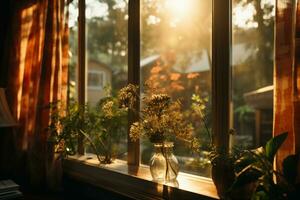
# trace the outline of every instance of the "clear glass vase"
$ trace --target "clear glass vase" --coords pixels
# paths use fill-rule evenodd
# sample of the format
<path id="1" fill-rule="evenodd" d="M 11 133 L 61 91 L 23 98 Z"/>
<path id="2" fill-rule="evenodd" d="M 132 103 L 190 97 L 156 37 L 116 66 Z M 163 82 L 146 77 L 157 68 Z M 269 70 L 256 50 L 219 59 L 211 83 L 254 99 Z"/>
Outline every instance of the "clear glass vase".
<path id="1" fill-rule="evenodd" d="M 173 151 L 173 143 L 171 142 L 167 142 L 165 143 L 156 143 L 154 144 L 155 152 L 150 160 L 150 169 L 153 180 L 154 181 L 161 183 L 168 183 L 176 181 L 177 176 L 179 171 L 179 167 L 177 158 L 174 156 Z"/>

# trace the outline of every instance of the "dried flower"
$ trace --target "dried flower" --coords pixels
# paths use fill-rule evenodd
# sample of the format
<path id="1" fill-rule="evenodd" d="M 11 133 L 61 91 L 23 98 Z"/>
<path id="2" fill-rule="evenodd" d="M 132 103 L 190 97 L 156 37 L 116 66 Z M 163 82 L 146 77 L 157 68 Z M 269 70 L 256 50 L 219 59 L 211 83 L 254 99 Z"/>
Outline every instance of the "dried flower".
<path id="1" fill-rule="evenodd" d="M 193 138 L 191 142 L 191 147 L 190 148 L 195 151 L 197 151 L 195 152 L 199 151 L 200 147 L 200 143 L 198 139 L 194 138 Z"/>
<path id="2" fill-rule="evenodd" d="M 154 115 L 160 116 L 165 109 L 167 109 L 167 108 L 171 102 L 171 97 L 165 94 L 152 94 L 150 98 L 148 97 L 144 99 L 145 103 L 145 107 L 144 112 L 149 114 Z"/>
<path id="3" fill-rule="evenodd" d="M 142 128 L 139 122 L 135 122 L 131 125 L 130 129 L 130 133 L 129 135 L 132 141 L 135 141 L 139 139 L 141 135 L 142 131 Z"/>
<path id="4" fill-rule="evenodd" d="M 114 107 L 114 102 L 112 101 L 107 101 L 102 107 L 102 111 L 105 117 L 110 119 L 114 116 L 113 105 Z"/>
<path id="5" fill-rule="evenodd" d="M 152 143 L 161 143 L 175 138 L 182 139 L 185 141 L 191 140 L 193 131 L 193 127 L 185 122 L 183 114 L 181 112 L 181 105 L 179 101 L 172 101 L 170 96 L 166 94 L 153 94 L 144 96 L 142 104 L 145 108 L 141 110 L 141 117 L 140 121 L 133 124 L 130 129 L 130 136 L 132 140 L 135 140 L 142 135 L 144 135 L 140 133 L 144 133 Z"/>
<path id="6" fill-rule="evenodd" d="M 122 107 L 126 107 L 133 108 L 134 105 L 136 101 L 138 94 L 138 87 L 132 84 L 130 84 L 120 90 L 118 94 L 118 98 L 120 106 Z"/>

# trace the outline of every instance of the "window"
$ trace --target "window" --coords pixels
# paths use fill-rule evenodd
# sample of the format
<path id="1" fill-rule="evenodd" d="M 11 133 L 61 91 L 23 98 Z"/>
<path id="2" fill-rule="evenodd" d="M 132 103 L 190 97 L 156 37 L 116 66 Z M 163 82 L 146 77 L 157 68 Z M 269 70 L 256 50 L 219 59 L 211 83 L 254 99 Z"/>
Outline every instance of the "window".
<path id="1" fill-rule="evenodd" d="M 192 116 L 188 111 L 192 102 L 191 96 L 195 95 L 205 100 L 205 107 L 204 112 L 207 128 L 213 133 L 215 146 L 228 150 L 234 144 L 242 144 L 243 148 L 249 148 L 262 143 L 269 137 L 272 130 L 272 110 L 267 102 L 272 102 L 272 86 L 274 18 L 274 0 L 254 0 L 250 1 L 242 0 L 188 0 L 184 1 L 176 0 L 145 0 L 141 1 L 125 0 L 79 0 L 79 10 L 86 15 L 79 15 L 79 29 L 75 26 L 70 29 L 71 47 L 72 57 L 70 67 L 80 66 L 78 71 L 88 75 L 87 90 L 85 76 L 80 77 L 75 75 L 70 83 L 71 88 L 74 78 L 79 77 L 79 94 L 94 104 L 89 89 L 102 88 L 110 84 L 113 94 L 128 83 L 140 84 L 140 93 L 144 92 L 144 83 L 149 82 L 161 91 L 169 93 L 173 98 L 181 101 L 187 118 L 192 122 L 195 128 L 194 135 L 201 139 L 201 153 L 199 157 L 194 155 L 180 143 L 176 144 L 175 153 L 179 158 L 182 171 L 203 176 L 210 177 L 210 167 L 206 157 L 210 138 L 207 134 L 199 116 Z M 147 164 L 151 153 L 151 145 L 146 141 L 133 142 L 126 139 L 123 135 L 120 142 L 122 157 L 132 165 Z M 104 72 L 96 71 L 91 62 L 97 62 Z M 234 138 L 229 136 L 229 128 L 237 129 Z M 128 120 L 129 124 L 133 122 L 136 116 L 129 115 Z M 80 47 L 75 46 L 77 40 Z M 77 4 L 73 2 L 75 9 Z M 77 53 L 77 49 L 82 52 Z"/>
<path id="2" fill-rule="evenodd" d="M 68 23 L 69 27 L 69 69 L 68 74 L 69 72 L 68 89 L 68 96 L 69 100 L 77 100 L 78 98 L 78 62 L 77 64 L 78 58 L 78 24 L 77 20 L 78 16 L 78 0 L 74 0 L 73 2 L 69 4 L 69 19 Z"/>
<path id="3" fill-rule="evenodd" d="M 101 90 L 104 88 L 105 83 L 105 79 L 104 72 L 100 71 L 89 71 L 88 74 L 88 89 Z"/>

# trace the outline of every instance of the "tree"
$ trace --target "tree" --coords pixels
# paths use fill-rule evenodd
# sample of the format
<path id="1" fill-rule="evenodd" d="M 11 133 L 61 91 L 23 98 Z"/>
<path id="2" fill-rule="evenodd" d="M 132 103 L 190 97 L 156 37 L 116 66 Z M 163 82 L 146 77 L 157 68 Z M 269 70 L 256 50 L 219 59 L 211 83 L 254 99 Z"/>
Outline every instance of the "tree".
<path id="1" fill-rule="evenodd" d="M 255 131 L 254 128 L 255 121 L 254 120 L 254 110 L 248 105 L 246 103 L 244 99 L 244 94 L 248 92 L 256 90 L 263 87 L 268 86 L 273 84 L 273 57 L 274 47 L 273 43 L 274 39 L 274 13 L 275 0 L 234 0 L 233 9 L 237 18 L 241 19 L 240 14 L 250 12 L 250 14 L 244 23 L 237 23 L 233 24 L 233 39 L 234 43 L 233 48 L 235 48 L 235 44 L 244 44 L 250 53 L 247 59 L 240 63 L 235 63 L 232 69 L 233 75 L 233 97 L 235 125 L 234 126 L 238 133 L 251 134 Z M 239 13 L 234 9 L 241 9 L 243 13 Z M 233 55 L 237 57 L 241 55 Z"/>
<path id="2" fill-rule="evenodd" d="M 239 5 L 245 7 L 250 4 L 253 5 L 254 9 L 253 18 L 248 20 L 253 24 L 255 24 L 255 26 L 249 29 L 246 29 L 237 25 L 234 25 L 234 32 L 233 37 L 237 42 L 235 43 L 245 43 L 251 51 L 251 55 L 242 63 L 238 66 L 234 66 L 233 73 L 234 82 L 235 81 L 239 83 L 237 86 L 236 91 L 242 91 L 238 93 L 248 92 L 265 86 L 273 84 L 273 51 L 274 47 L 273 43 L 274 39 L 274 2 L 270 1 L 267 1 L 263 4 L 266 1 L 259 0 L 235 0 L 234 6 Z"/>

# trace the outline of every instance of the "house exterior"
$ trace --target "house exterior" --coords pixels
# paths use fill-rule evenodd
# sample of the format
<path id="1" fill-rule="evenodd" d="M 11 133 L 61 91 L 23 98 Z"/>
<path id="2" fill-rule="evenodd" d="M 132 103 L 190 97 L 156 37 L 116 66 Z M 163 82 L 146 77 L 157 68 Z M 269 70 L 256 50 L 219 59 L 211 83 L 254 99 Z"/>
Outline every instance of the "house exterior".
<path id="1" fill-rule="evenodd" d="M 273 98 L 274 86 L 270 85 L 244 94 L 244 98 L 247 104 L 253 108 L 255 112 L 255 131 L 253 135 L 255 148 L 264 145 L 268 140 L 268 139 L 272 137 L 273 123 Z"/>
<path id="2" fill-rule="evenodd" d="M 87 82 L 87 99 L 90 106 L 95 106 L 100 99 L 105 97 L 106 95 L 107 97 L 107 92 L 105 91 L 105 87 L 110 86 L 111 86 L 112 80 L 112 70 L 105 64 L 95 60 L 90 60 L 88 61 Z"/>

